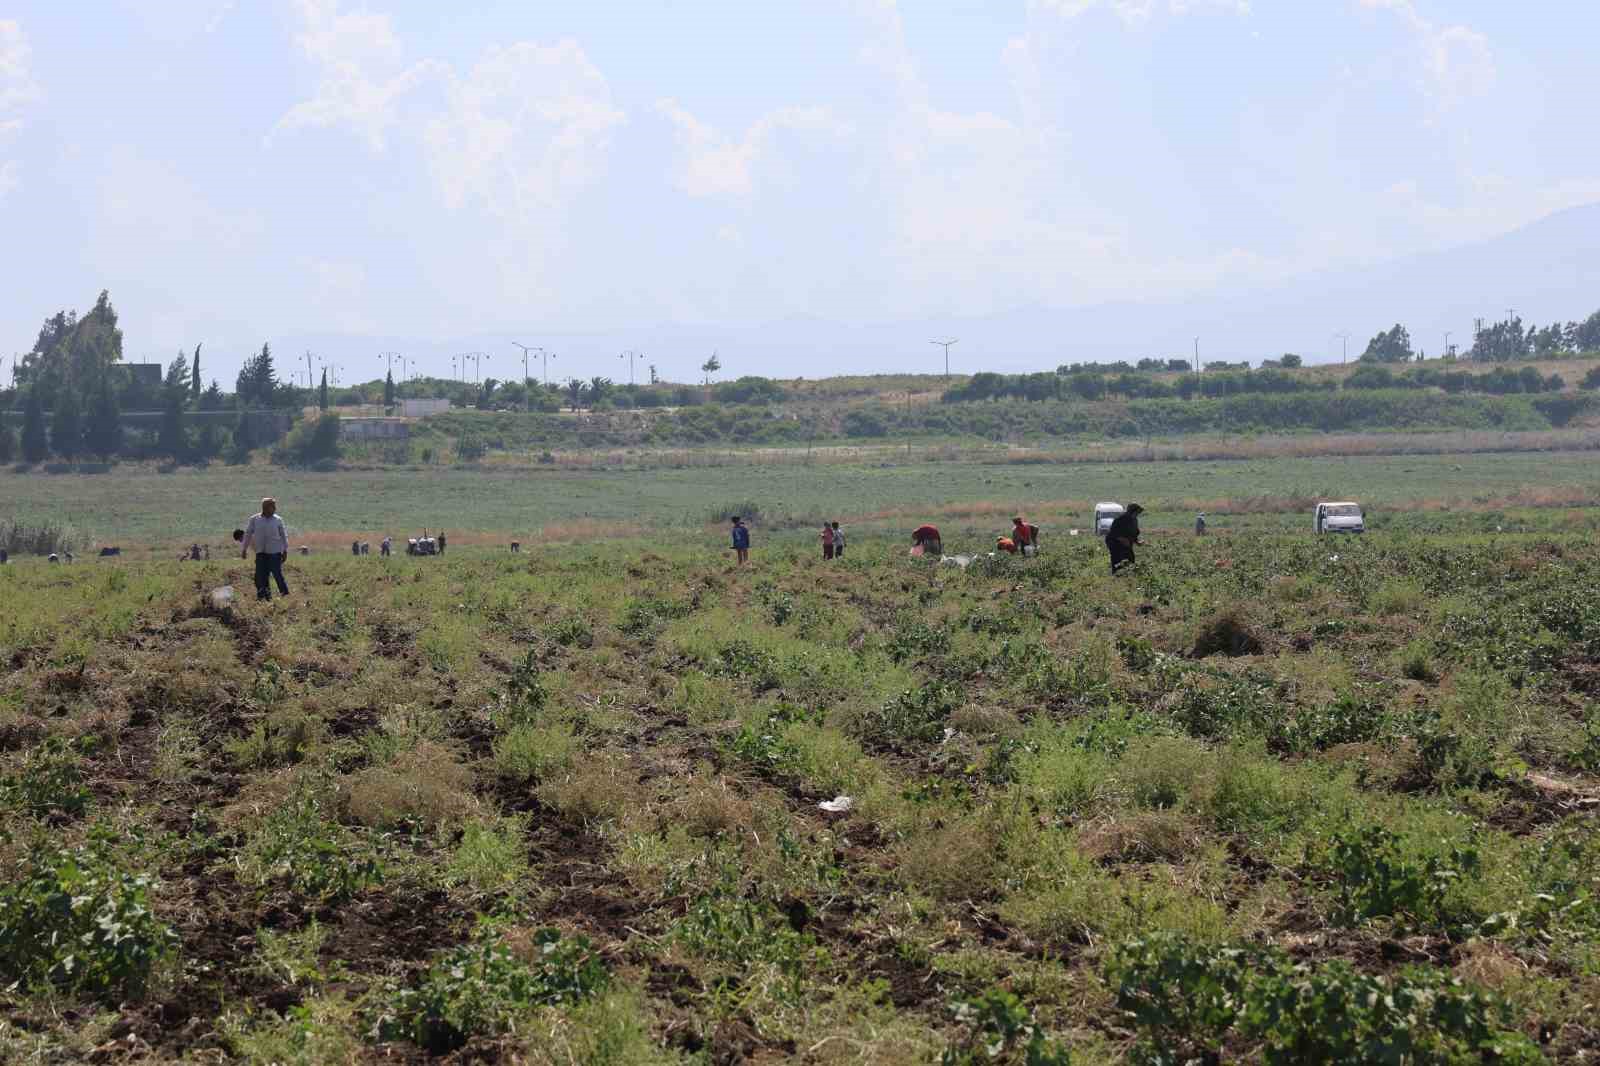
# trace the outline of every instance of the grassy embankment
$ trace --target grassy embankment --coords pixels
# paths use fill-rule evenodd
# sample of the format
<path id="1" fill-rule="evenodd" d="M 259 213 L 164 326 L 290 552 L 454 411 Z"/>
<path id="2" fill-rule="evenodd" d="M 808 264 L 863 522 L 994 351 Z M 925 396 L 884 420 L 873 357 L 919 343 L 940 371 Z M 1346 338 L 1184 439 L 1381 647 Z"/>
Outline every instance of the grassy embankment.
<path id="1" fill-rule="evenodd" d="M 1441 528 L 1431 513 L 1446 508 L 1472 515 L 1470 525 L 1450 524 L 1448 529 L 1591 524 L 1582 508 L 1600 501 L 1600 478 L 1593 458 L 1579 452 L 1462 455 L 1276 458 L 1239 461 L 1037 464 L 906 461 L 903 455 L 874 464 L 760 464 L 632 470 L 388 468 L 319 473 L 256 465 L 161 472 L 129 465 L 90 475 L 0 474 L 0 522 L 61 523 L 74 528 L 79 548 L 92 542 L 168 550 L 195 539 L 218 545 L 263 494 L 277 495 L 299 541 L 329 547 L 443 527 L 461 536 L 481 532 L 487 540 L 584 540 L 657 532 L 673 540 L 716 541 L 712 517 L 731 507 L 758 514 L 761 536 L 782 528 L 805 529 L 829 517 L 867 528 L 907 530 L 927 519 L 967 522 L 973 535 L 991 537 L 1020 509 L 1055 533 L 1088 523 L 1088 510 L 1097 500 L 1139 500 L 1152 510 L 1151 525 L 1185 527 L 1196 510 L 1207 510 L 1218 522 L 1299 529 L 1315 498 L 1356 498 L 1368 504 L 1378 525 Z"/>
<path id="2" fill-rule="evenodd" d="M 462 1061 L 1011 1063 L 1234 1059 L 1371 1062 L 1399 1044 L 1434 1062 L 1569 1060 L 1600 1049 L 1592 1006 L 1600 992 L 1599 678 L 1600 554 L 1589 539 L 1378 536 L 1329 544 L 1305 536 L 1158 540 L 1120 580 L 1090 542 L 1057 540 L 1044 557 L 947 571 L 906 559 L 902 543 L 858 534 L 845 561 L 824 570 L 804 551 L 760 543 L 750 570 L 685 546 L 617 544 L 424 560 L 292 559 L 290 599 L 220 613 L 202 603 L 208 587 L 249 584 L 243 564 L 111 563 L 62 569 L 31 560 L 0 574 L 0 1060 L 31 1063 L 231 1057 L 261 1063 L 407 1060 L 459 1052 Z M 846 813 L 818 808 L 841 793 L 854 799 Z"/>

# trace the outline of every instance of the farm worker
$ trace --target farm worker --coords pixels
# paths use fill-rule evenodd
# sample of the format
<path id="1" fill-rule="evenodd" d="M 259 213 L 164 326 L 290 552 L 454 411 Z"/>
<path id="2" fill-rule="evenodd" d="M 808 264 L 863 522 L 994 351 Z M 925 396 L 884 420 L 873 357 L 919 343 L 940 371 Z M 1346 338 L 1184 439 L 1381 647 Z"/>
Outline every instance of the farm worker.
<path id="1" fill-rule="evenodd" d="M 1037 552 L 1039 528 L 1026 522 L 1019 516 L 1013 518 L 1013 530 L 1011 538 L 1019 551 L 1025 554 L 1033 554 Z"/>
<path id="2" fill-rule="evenodd" d="M 845 547 L 845 537 L 838 521 L 831 522 L 834 542 L 834 552 L 835 558 L 842 558 Z"/>
<path id="3" fill-rule="evenodd" d="M 392 552 L 392 538 L 387 535 L 383 539 L 380 546 L 380 555 L 383 557 L 390 557 Z"/>
<path id="4" fill-rule="evenodd" d="M 446 547 L 446 537 L 445 532 L 441 530 L 438 535 L 437 540 L 438 552 L 440 555 L 444 554 Z"/>
<path id="5" fill-rule="evenodd" d="M 748 558 L 750 541 L 748 527 L 744 526 L 740 516 L 733 516 L 731 520 L 731 535 L 732 547 L 736 553 L 738 565 L 746 565 Z"/>
<path id="6" fill-rule="evenodd" d="M 942 540 L 939 530 L 931 524 L 924 524 L 913 531 L 911 537 L 913 546 L 910 554 L 917 555 L 927 554 L 942 555 Z"/>
<path id="7" fill-rule="evenodd" d="M 1019 550 L 1015 541 L 1011 538 L 1003 537 L 998 537 L 996 544 L 996 550 L 1002 552 L 1014 554 Z"/>
<path id="8" fill-rule="evenodd" d="M 255 583 L 258 600 L 271 600 L 270 581 L 275 580 L 281 595 L 288 595 L 289 591 L 282 569 L 288 550 L 286 526 L 277 512 L 276 500 L 269 497 L 262 500 L 260 512 L 250 518 L 239 539 L 241 543 L 241 558 L 245 558 L 252 546 L 255 551 Z"/>
<path id="9" fill-rule="evenodd" d="M 1195 523 L 1195 535 L 1205 535 L 1207 526 L 1205 512 L 1198 512 Z"/>
<path id="10" fill-rule="evenodd" d="M 822 547 L 822 556 L 824 561 L 834 559 L 834 538 L 832 526 L 826 521 L 822 524 L 820 536 Z"/>
<path id="11" fill-rule="evenodd" d="M 1143 543 L 1140 539 L 1140 530 L 1137 517 L 1143 510 L 1142 505 L 1130 504 L 1125 511 L 1112 522 L 1106 537 L 1106 543 L 1110 554 L 1111 572 L 1115 574 L 1125 567 L 1131 566 L 1135 563 L 1134 546 Z"/>

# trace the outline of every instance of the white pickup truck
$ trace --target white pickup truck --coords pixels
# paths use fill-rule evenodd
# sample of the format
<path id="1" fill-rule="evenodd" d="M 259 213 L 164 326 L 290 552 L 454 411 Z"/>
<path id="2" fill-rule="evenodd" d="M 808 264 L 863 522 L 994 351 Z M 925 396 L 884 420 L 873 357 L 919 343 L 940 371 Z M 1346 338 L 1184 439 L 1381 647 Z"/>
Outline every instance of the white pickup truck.
<path id="1" fill-rule="evenodd" d="M 1107 535 L 1113 521 L 1126 510 L 1122 504 L 1114 502 L 1101 502 L 1094 507 L 1094 527 L 1096 536 L 1103 537 Z"/>
<path id="2" fill-rule="evenodd" d="M 1330 533 L 1364 533 L 1364 517 L 1361 506 L 1354 502 L 1325 502 L 1316 504 L 1315 513 L 1315 530 L 1317 534 Z"/>

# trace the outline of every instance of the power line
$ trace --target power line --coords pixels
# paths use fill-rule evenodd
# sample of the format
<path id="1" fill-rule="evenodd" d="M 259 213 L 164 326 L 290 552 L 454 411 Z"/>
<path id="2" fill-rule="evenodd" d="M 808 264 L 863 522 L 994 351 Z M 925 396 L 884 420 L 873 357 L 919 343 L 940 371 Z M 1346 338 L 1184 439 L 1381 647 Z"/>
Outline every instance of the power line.
<path id="1" fill-rule="evenodd" d="M 959 342 L 959 338 L 949 340 L 932 340 L 930 343 L 944 348 L 945 365 L 945 378 L 948 379 L 950 375 L 949 366 L 949 351 L 950 347 Z"/>

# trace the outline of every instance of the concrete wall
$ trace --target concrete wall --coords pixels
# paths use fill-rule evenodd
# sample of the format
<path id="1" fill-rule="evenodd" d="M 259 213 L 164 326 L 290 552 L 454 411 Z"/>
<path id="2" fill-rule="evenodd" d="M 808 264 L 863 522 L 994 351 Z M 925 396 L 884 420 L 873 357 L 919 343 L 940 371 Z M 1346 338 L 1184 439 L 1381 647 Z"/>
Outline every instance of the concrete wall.
<path id="1" fill-rule="evenodd" d="M 340 418 L 341 438 L 354 441 L 377 440 L 406 440 L 409 436 L 409 426 L 404 420 L 388 418 Z"/>

